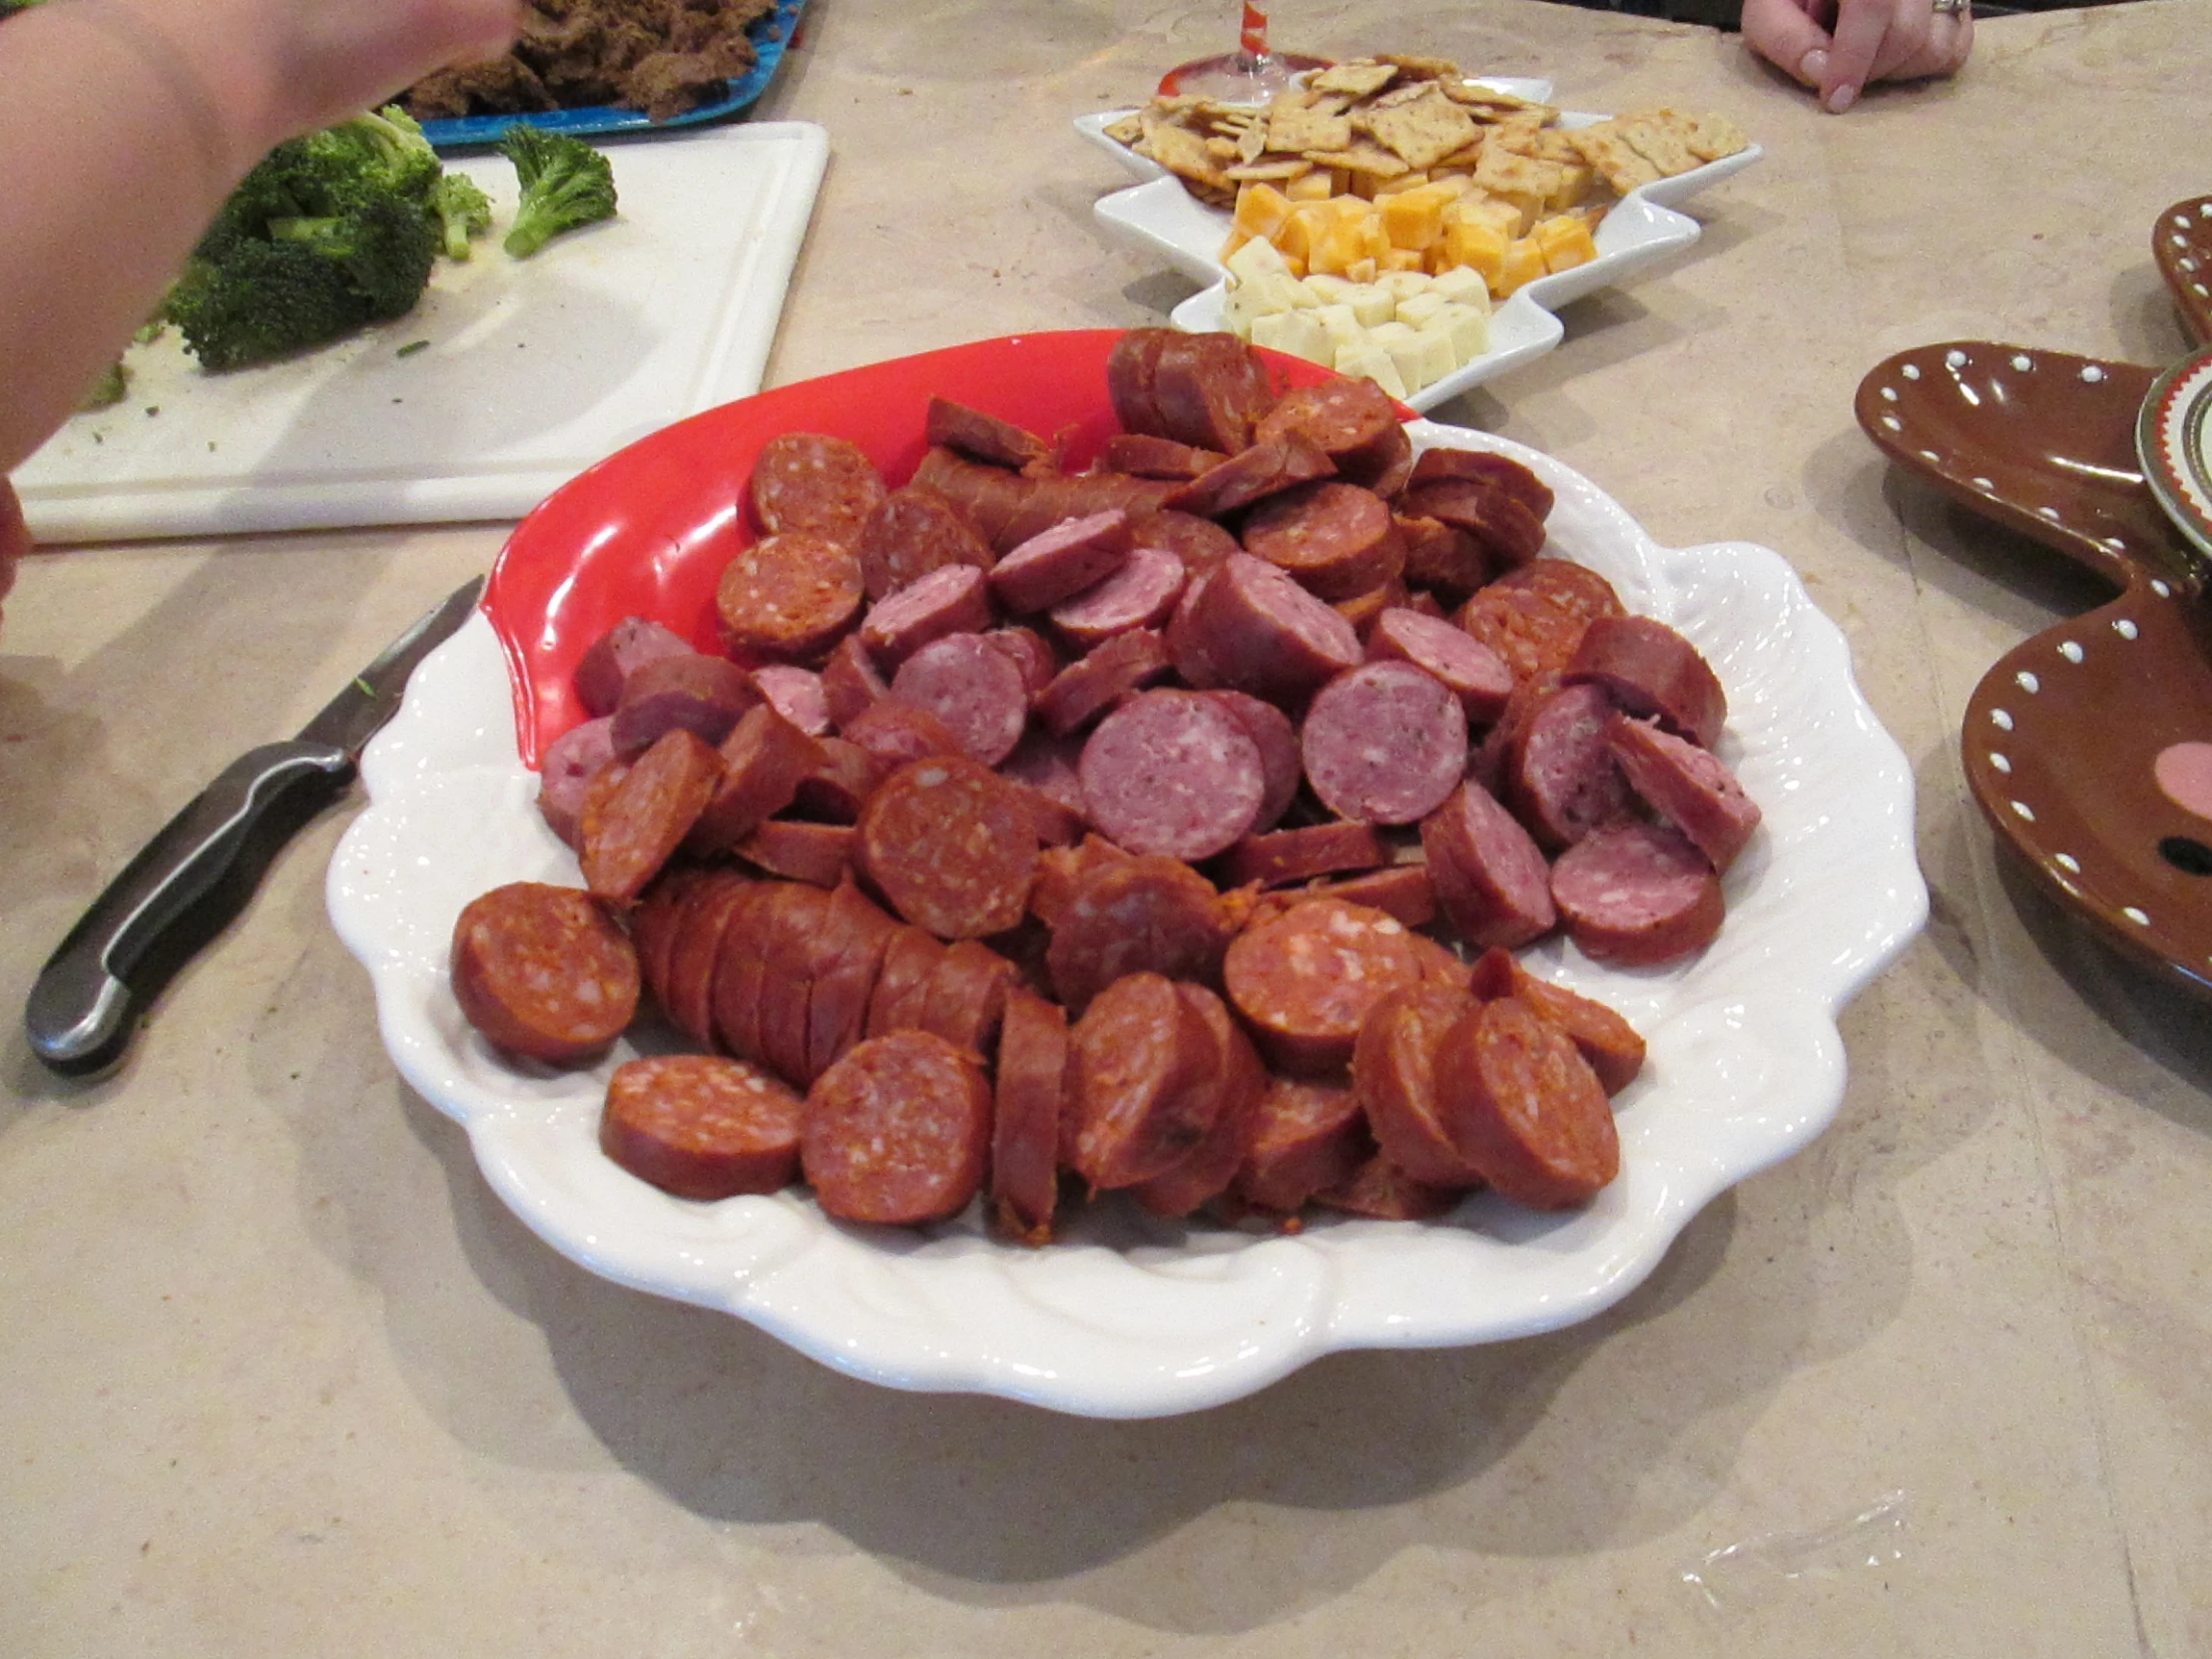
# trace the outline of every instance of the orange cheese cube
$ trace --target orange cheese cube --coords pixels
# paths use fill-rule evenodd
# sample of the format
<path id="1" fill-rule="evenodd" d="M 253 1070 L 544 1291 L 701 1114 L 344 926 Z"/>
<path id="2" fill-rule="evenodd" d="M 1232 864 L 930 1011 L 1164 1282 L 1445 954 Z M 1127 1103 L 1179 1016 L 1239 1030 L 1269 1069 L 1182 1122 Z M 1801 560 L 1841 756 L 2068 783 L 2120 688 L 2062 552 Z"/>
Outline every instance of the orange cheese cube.
<path id="1" fill-rule="evenodd" d="M 1587 223 L 1578 216 L 1569 214 L 1554 217 L 1539 224 L 1529 239 L 1539 247 L 1546 272 L 1555 273 L 1588 263 L 1598 256 Z"/>
<path id="2" fill-rule="evenodd" d="M 1246 238 L 1273 238 L 1291 212 L 1292 203 L 1282 192 L 1264 181 L 1243 185 L 1238 193 L 1232 220 L 1232 232 L 1242 232 Z"/>
<path id="3" fill-rule="evenodd" d="M 1500 297 L 1507 296 L 1529 281 L 1546 274 L 1542 251 L 1533 237 L 1520 237 L 1507 244 L 1499 276 L 1491 282 L 1492 291 Z"/>

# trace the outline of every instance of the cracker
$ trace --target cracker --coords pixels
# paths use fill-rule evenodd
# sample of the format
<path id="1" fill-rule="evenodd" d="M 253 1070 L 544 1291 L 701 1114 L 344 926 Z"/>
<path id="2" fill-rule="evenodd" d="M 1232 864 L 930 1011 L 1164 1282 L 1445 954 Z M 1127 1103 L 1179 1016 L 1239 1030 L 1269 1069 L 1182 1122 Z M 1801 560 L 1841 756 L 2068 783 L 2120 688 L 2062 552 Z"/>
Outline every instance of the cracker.
<path id="1" fill-rule="evenodd" d="M 1522 155 L 1493 144 L 1486 144 L 1473 174 L 1473 181 L 1478 187 L 1497 195 L 1525 196 L 1539 201 L 1551 199 L 1559 193 L 1562 182 L 1562 170 L 1557 164 Z"/>
<path id="2" fill-rule="evenodd" d="M 1310 109 L 1285 109 L 1271 105 L 1266 130 L 1269 151 L 1299 154 L 1347 149 L 1355 141 L 1350 119 L 1340 115 L 1323 114 Z"/>
<path id="3" fill-rule="evenodd" d="M 1405 161 L 1392 152 L 1378 145 L 1357 142 L 1341 151 L 1309 153 L 1307 159 L 1318 165 L 1365 175 L 1379 179 L 1391 179 L 1412 171 Z"/>
<path id="4" fill-rule="evenodd" d="M 1147 120 L 1140 150 L 1173 173 L 1218 194 L 1228 193 L 1234 188 L 1207 150 L 1206 141 L 1189 129 L 1163 119 Z"/>
<path id="5" fill-rule="evenodd" d="M 1439 58 L 1396 54 L 1378 54 L 1376 61 L 1395 67 L 1401 79 L 1423 82 L 1446 81 L 1457 81 L 1462 78 L 1457 63 Z"/>
<path id="6" fill-rule="evenodd" d="M 1397 77 L 1396 66 L 1369 59 L 1347 61 L 1316 72 L 1307 83 L 1315 93 L 1341 93 L 1356 98 L 1364 98 L 1382 90 Z"/>
<path id="7" fill-rule="evenodd" d="M 1227 178 L 1238 183 L 1287 181 L 1303 177 L 1314 170 L 1316 163 L 1304 157 L 1288 157 L 1230 166 L 1223 170 Z"/>
<path id="8" fill-rule="evenodd" d="M 1381 109 L 1372 106 L 1353 117 L 1355 125 L 1365 128 L 1375 139 L 1402 158 L 1411 170 L 1425 170 L 1466 145 L 1475 135 L 1475 125 L 1466 112 L 1439 95 L 1431 93 L 1418 99 Z"/>
<path id="9" fill-rule="evenodd" d="M 1140 112 L 1133 112 L 1104 126 L 1101 130 L 1105 136 L 1126 146 L 1135 146 L 1143 136 L 1143 126 Z"/>
<path id="10" fill-rule="evenodd" d="M 1616 194 L 1624 195 L 1638 186 L 1655 181 L 1662 176 L 1654 165 L 1633 148 L 1621 134 L 1615 122 L 1606 121 L 1567 132 L 1568 141 Z"/>
<path id="11" fill-rule="evenodd" d="M 1680 132 L 1660 115 L 1640 114 L 1620 119 L 1618 123 L 1622 137 L 1664 176 L 1671 177 L 1690 171 L 1702 164 L 1686 144 Z"/>
<path id="12" fill-rule="evenodd" d="M 1724 117 L 1708 114 L 1689 118 L 1689 130 L 1685 139 L 1689 149 L 1703 161 L 1709 162 L 1740 153 L 1750 147 L 1750 140 L 1743 130 Z"/>

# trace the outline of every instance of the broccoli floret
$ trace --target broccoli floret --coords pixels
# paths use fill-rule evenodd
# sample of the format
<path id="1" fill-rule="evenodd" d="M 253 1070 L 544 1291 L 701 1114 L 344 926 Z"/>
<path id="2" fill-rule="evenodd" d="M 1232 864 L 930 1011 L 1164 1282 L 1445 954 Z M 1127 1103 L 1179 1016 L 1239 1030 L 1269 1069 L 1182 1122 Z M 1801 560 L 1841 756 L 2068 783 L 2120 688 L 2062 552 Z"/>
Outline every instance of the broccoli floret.
<path id="1" fill-rule="evenodd" d="M 432 205 L 440 221 L 443 251 L 447 258 L 458 262 L 470 259 L 470 241 L 488 232 L 491 224 L 491 207 L 488 197 L 466 175 L 444 174 L 433 194 Z"/>
<path id="2" fill-rule="evenodd" d="M 79 412 L 95 411 L 120 403 L 128 394 L 129 370 L 119 358 L 109 366 L 87 391 L 78 406 Z"/>
<path id="3" fill-rule="evenodd" d="M 189 349 L 212 371 L 235 368 L 330 341 L 369 322 L 401 316 L 419 301 L 446 234 L 438 204 L 443 168 L 417 125 L 394 106 L 279 145 L 251 172 L 221 209 L 165 303 L 164 314 L 179 324 Z"/>
<path id="4" fill-rule="evenodd" d="M 509 127 L 499 147 L 515 167 L 520 188 L 517 216 L 503 244 L 506 253 L 517 260 L 531 257 L 551 239 L 578 227 L 615 216 L 617 204 L 611 164 L 605 155 L 579 139 L 518 122 Z"/>

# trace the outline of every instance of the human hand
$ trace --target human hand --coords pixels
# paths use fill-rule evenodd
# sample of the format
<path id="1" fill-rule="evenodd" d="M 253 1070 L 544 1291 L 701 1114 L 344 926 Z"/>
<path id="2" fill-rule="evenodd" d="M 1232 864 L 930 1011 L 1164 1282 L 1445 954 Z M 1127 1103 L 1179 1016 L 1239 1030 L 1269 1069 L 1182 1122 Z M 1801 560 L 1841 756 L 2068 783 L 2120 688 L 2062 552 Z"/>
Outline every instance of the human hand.
<path id="1" fill-rule="evenodd" d="M 32 545 L 17 497 L 12 486 L 5 477 L 0 477 L 0 600 L 4 600 L 12 589 L 15 578 L 18 557 L 31 551 Z"/>
<path id="2" fill-rule="evenodd" d="M 1972 46 L 1973 24 L 1968 4 L 1955 11 L 1936 11 L 1933 0 L 1743 0 L 1741 29 L 1750 49 L 1817 92 L 1823 107 L 1839 114 L 1850 108 L 1867 84 L 1950 75 L 1964 64 Z"/>

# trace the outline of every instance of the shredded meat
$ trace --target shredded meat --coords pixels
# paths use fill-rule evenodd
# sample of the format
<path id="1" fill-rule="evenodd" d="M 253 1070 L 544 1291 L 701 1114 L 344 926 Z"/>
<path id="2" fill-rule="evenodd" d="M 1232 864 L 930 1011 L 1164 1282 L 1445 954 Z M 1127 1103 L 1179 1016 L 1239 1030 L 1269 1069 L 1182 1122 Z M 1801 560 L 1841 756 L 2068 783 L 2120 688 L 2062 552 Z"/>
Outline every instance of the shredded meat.
<path id="1" fill-rule="evenodd" d="M 758 59 L 748 28 L 775 10 L 775 0 L 526 0 L 520 37 L 507 59 L 435 72 L 408 90 L 403 105 L 419 120 L 610 105 L 642 110 L 655 122 L 669 120 L 724 94 L 728 80 L 743 76 Z"/>

